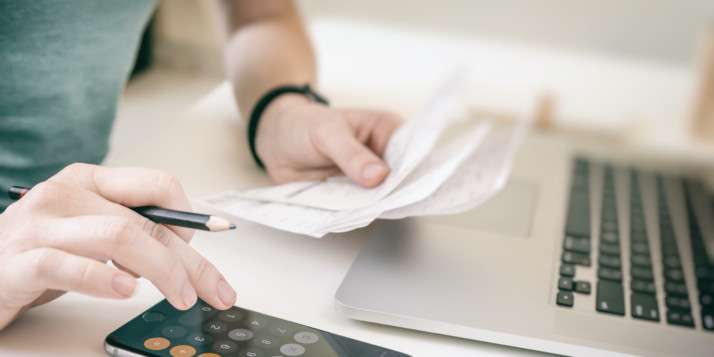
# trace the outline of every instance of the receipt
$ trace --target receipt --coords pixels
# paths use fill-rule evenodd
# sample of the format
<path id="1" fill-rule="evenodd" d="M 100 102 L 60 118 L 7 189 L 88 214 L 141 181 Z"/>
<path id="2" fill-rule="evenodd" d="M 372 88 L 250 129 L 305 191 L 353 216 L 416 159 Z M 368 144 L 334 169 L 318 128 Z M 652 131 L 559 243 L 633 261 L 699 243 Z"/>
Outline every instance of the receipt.
<path id="1" fill-rule="evenodd" d="M 330 178 L 324 181 L 300 182 L 264 188 L 226 191 L 204 198 L 205 203 L 233 216 L 282 230 L 317 237 L 332 233 L 345 232 L 368 225 L 376 219 L 398 219 L 415 216 L 458 213 L 472 208 L 482 203 L 503 187 L 509 175 L 514 157 L 533 121 L 528 117 L 514 123 L 495 124 L 487 120 L 462 122 L 453 138 L 445 134 L 447 129 L 456 126 L 455 114 L 464 75 L 452 75 L 442 85 L 419 116 L 393 134 L 385 152 L 384 159 L 393 170 L 380 186 L 370 189 L 360 187 L 343 176 Z"/>
<path id="2" fill-rule="evenodd" d="M 390 173 L 380 185 L 375 188 L 365 188 L 353 182 L 345 176 L 331 177 L 324 181 L 291 183 L 273 187 L 250 189 L 233 193 L 243 198 L 268 202 L 291 204 L 332 210 L 355 209 L 373 204 L 391 193 L 417 166 L 430 152 L 446 127 L 456 120 L 454 113 L 459 107 L 464 86 L 464 71 L 457 71 L 450 75 L 432 96 L 425 108 L 412 120 L 396 131 L 392 136 L 385 150 L 383 159 L 391 169 Z"/>
<path id="3" fill-rule="evenodd" d="M 438 189 L 423 200 L 409 205 L 405 205 L 381 214 L 379 218 L 388 219 L 398 219 L 412 216 L 446 214 L 462 212 L 475 207 L 489 198 L 504 186 L 509 175 L 512 164 L 512 158 L 515 154 L 530 126 L 530 121 L 524 120 L 515 126 L 502 128 L 495 131 L 488 137 L 479 150 L 473 153 Z"/>
<path id="4" fill-rule="evenodd" d="M 240 191 L 230 191 L 207 198 L 204 202 L 237 217 L 257 222 L 271 227 L 302 234 L 320 237 L 330 232 L 338 232 L 366 226 L 386 211 L 423 200 L 439 188 L 478 147 L 492 128 L 491 122 L 483 122 L 470 130 L 466 131 L 454 140 L 439 147 L 416 167 L 408 177 L 389 195 L 370 206 L 348 210 L 330 210 L 292 204 L 278 203 L 245 198 Z"/>

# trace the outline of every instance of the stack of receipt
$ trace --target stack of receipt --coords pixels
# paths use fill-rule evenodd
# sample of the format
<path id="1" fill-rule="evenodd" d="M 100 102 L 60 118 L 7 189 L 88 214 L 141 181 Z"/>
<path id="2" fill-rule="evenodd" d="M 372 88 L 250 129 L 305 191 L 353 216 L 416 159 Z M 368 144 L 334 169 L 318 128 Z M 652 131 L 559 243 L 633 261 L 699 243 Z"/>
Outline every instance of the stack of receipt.
<path id="1" fill-rule="evenodd" d="M 330 233 L 344 232 L 366 226 L 376 219 L 398 219 L 411 216 L 451 214 L 468 210 L 482 203 L 503 187 L 509 174 L 513 158 L 530 126 L 530 120 L 526 119 L 506 125 L 497 125 L 487 120 L 470 123 L 446 141 L 442 137 L 449 127 L 456 126 L 465 76 L 460 72 L 455 72 L 446 79 L 433 95 L 422 112 L 395 132 L 390 139 L 382 158 L 392 170 L 383 183 L 374 188 L 363 188 L 344 176 L 331 177 L 323 181 L 298 182 L 275 186 L 241 190 L 231 190 L 204 198 L 203 202 L 228 214 L 282 230 L 317 237 Z"/>

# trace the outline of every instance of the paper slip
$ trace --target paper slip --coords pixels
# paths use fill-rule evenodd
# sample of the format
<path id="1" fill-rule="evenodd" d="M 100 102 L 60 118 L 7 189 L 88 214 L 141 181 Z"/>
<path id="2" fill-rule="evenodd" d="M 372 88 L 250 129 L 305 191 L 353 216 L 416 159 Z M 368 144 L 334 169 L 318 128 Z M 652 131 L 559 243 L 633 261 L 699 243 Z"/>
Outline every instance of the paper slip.
<path id="1" fill-rule="evenodd" d="M 231 215 L 282 230 L 317 237 L 330 233 L 343 232 L 366 226 L 376 219 L 397 219 L 413 216 L 457 213 L 470 209 L 485 201 L 504 186 L 510 172 L 513 158 L 530 126 L 531 121 L 525 119 L 515 123 L 495 125 L 488 121 L 466 122 L 467 127 L 452 131 L 458 134 L 453 138 L 440 138 L 445 129 L 454 123 L 453 114 L 458 104 L 459 80 L 451 76 L 432 99 L 424 112 L 411 123 L 393 135 L 384 157 L 393 171 L 381 186 L 373 189 L 364 189 L 343 178 L 334 178 L 321 182 L 302 182 L 266 188 L 228 191 L 204 198 L 205 203 Z M 331 205 L 303 204 L 309 198 L 319 201 L 329 201 Z"/>
<path id="2" fill-rule="evenodd" d="M 206 203 L 233 215 L 283 230 L 320 237 L 327 233 L 349 230 L 367 225 L 385 211 L 420 201 L 431 194 L 463 164 L 464 160 L 473 153 L 490 130 L 491 124 L 484 121 L 471 130 L 465 132 L 456 139 L 438 148 L 421 163 L 412 172 L 393 193 L 371 206 L 349 210 L 328 210 L 289 204 L 275 203 L 246 199 L 232 191 L 207 198 Z"/>
<path id="3" fill-rule="evenodd" d="M 234 197 L 271 202 L 291 204 L 334 210 L 354 209 L 372 205 L 392 192 L 417 166 L 433 148 L 445 128 L 457 118 L 453 115 L 460 105 L 466 75 L 461 71 L 456 71 L 448 77 L 433 95 L 422 112 L 395 132 L 390 139 L 383 156 L 384 160 L 391 169 L 390 173 L 380 185 L 373 189 L 364 188 L 353 182 L 345 176 L 332 177 L 324 181 L 302 182 L 231 192 Z"/>
<path id="4" fill-rule="evenodd" d="M 459 213 L 475 207 L 489 198 L 504 186 L 511 170 L 512 160 L 530 126 L 530 122 L 524 120 L 516 125 L 495 130 L 481 146 L 479 150 L 474 152 L 438 189 L 426 198 L 410 205 L 405 205 L 395 209 L 382 213 L 379 218 L 388 219 L 398 219 L 413 216 Z"/>

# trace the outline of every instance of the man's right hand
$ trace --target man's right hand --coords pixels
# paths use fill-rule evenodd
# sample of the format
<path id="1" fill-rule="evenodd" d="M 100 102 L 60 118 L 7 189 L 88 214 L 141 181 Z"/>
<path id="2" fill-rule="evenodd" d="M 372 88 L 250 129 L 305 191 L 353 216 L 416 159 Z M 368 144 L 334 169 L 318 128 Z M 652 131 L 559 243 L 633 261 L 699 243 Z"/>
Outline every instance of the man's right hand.
<path id="1" fill-rule="evenodd" d="M 178 180 L 167 173 L 141 168 L 112 168 L 83 164 L 73 164 L 46 181 L 37 185 L 20 200 L 10 205 L 0 217 L 0 329 L 4 328 L 27 309 L 50 301 L 69 291 L 105 298 L 125 299 L 133 295 L 137 283 L 135 277 L 143 276 L 154 284 L 174 307 L 183 310 L 190 308 L 199 297 L 219 309 L 229 309 L 235 302 L 236 294 L 215 267 L 188 245 L 194 231 L 184 228 L 170 227 L 155 223 L 126 207 L 153 205 L 176 210 L 191 211 L 190 205 Z M 111 260 L 119 269 L 106 264 Z"/>

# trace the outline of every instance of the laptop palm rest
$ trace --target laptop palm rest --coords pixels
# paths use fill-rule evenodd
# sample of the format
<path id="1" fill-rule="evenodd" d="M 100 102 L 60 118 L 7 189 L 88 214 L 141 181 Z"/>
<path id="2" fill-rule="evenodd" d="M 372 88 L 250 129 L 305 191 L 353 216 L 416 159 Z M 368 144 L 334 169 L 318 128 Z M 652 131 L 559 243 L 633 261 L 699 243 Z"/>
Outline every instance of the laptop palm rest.
<path id="1" fill-rule="evenodd" d="M 510 274 L 519 274 L 503 269 L 514 261 L 527 258 L 527 248 L 513 249 L 534 240 L 529 239 L 537 196 L 537 185 L 524 181 L 511 181 L 496 195 L 480 206 L 467 212 L 454 215 L 412 218 L 390 221 L 378 221 L 373 224 L 369 237 L 336 293 L 336 308 L 350 318 L 464 337 L 473 334 L 460 332 L 453 326 L 488 327 L 480 322 L 489 321 L 488 328 L 492 329 L 501 323 L 508 324 L 496 307 L 511 303 L 509 293 L 525 287 L 508 286 L 519 277 Z M 517 314 L 526 307 L 514 300 L 509 308 L 511 313 Z M 504 294 L 482 293 L 482 289 L 496 289 Z"/>

